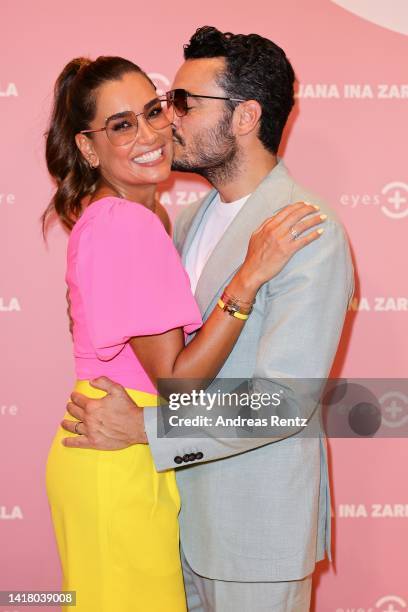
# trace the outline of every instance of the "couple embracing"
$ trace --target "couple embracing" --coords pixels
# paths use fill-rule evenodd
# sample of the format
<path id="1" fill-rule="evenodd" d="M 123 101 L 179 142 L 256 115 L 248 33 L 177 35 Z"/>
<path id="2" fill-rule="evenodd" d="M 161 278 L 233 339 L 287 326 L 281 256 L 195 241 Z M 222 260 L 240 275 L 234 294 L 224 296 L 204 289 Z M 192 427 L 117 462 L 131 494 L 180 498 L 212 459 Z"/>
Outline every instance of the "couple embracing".
<path id="1" fill-rule="evenodd" d="M 294 102 L 294 71 L 283 50 L 259 35 L 236 35 L 205 26 L 197 31 L 184 48 L 184 62 L 176 74 L 172 90 L 159 98 L 149 77 L 134 63 L 119 57 L 71 60 L 57 80 L 46 149 L 47 166 L 57 189 L 44 217 L 54 211 L 69 230 L 67 274 L 77 380 L 68 411 L 52 443 L 47 466 L 47 488 L 64 578 L 63 589 L 76 591 L 78 612 L 210 612 L 302 612 L 310 608 L 311 578 L 316 562 L 330 555 L 330 503 L 325 442 L 323 435 L 220 439 L 209 435 L 198 440 L 157 436 L 157 383 L 161 379 L 259 378 L 269 380 L 327 377 L 334 359 L 353 286 L 353 272 L 347 241 L 336 214 L 292 179 L 277 154 L 284 127 Z M 214 186 L 206 198 L 186 208 L 176 220 L 173 243 L 168 216 L 156 198 L 156 186 L 168 178 L 171 169 L 203 175 Z"/>

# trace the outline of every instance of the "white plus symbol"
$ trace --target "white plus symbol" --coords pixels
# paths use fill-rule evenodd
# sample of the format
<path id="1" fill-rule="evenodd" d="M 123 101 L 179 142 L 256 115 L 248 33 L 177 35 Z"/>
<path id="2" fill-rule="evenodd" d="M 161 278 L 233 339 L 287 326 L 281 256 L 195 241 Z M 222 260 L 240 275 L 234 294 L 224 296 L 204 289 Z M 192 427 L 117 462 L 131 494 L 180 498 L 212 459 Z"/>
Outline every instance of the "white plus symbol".
<path id="1" fill-rule="evenodd" d="M 390 415 L 391 413 L 392 418 L 396 418 L 396 417 L 399 413 L 403 411 L 403 408 L 397 404 L 395 400 L 393 400 L 385 409 Z"/>
<path id="2" fill-rule="evenodd" d="M 402 196 L 400 190 L 396 189 L 395 191 L 395 195 L 391 197 L 388 198 L 388 201 L 395 206 L 395 209 L 398 210 L 400 209 L 402 203 L 404 203 L 407 201 L 405 197 Z"/>

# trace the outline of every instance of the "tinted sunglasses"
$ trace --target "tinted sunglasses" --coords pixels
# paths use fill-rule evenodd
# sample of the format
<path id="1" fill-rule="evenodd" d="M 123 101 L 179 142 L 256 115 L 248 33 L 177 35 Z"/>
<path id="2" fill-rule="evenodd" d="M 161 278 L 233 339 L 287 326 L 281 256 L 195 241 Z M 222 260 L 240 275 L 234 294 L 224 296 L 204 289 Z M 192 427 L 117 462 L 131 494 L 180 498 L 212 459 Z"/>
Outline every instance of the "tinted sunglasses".
<path id="1" fill-rule="evenodd" d="M 188 98 L 202 98 L 207 99 L 228 100 L 234 102 L 243 102 L 246 100 L 239 98 L 225 97 L 217 96 L 213 96 L 193 94 L 184 89 L 174 89 L 170 91 L 166 92 L 166 98 L 169 106 L 173 107 L 176 114 L 180 117 L 186 115 L 189 109 L 188 102 Z"/>

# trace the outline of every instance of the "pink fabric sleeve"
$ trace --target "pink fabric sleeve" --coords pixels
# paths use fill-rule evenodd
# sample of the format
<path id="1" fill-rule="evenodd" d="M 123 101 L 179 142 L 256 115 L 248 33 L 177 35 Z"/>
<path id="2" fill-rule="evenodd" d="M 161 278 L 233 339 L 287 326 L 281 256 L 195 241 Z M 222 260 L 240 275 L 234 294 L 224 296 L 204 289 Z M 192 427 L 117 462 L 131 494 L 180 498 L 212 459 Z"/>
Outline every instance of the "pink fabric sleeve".
<path id="1" fill-rule="evenodd" d="M 78 277 L 89 334 L 98 358 L 105 361 L 114 358 L 132 336 L 159 334 L 174 328 L 183 328 L 185 333 L 192 333 L 202 325 L 200 312 L 191 291 L 189 279 L 171 239 L 157 216 L 141 205 L 132 202 L 114 200 L 103 205 L 82 236 L 78 257 Z"/>

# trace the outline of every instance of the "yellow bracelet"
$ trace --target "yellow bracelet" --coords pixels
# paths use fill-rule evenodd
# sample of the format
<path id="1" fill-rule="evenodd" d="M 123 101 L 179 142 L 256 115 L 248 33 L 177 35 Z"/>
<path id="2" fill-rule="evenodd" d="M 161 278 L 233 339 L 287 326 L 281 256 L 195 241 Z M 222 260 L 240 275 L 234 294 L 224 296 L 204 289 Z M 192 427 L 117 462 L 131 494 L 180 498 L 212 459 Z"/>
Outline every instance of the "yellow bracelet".
<path id="1" fill-rule="evenodd" d="M 240 313 L 237 309 L 228 304 L 224 303 L 220 298 L 217 303 L 220 308 L 224 311 L 238 319 L 242 320 L 246 320 L 249 318 L 249 314 L 244 314 Z"/>

